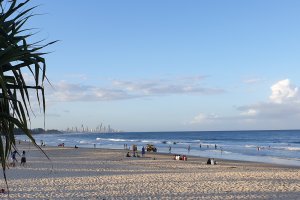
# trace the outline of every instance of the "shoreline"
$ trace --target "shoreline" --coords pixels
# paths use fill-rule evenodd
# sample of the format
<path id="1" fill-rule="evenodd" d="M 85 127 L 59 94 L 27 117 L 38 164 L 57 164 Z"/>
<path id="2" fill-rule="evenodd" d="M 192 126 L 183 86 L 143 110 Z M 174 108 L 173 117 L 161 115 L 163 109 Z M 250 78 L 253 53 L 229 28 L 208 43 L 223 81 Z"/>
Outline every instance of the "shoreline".
<path id="1" fill-rule="evenodd" d="M 88 147 L 93 148 L 93 144 L 101 148 L 106 148 L 123 149 L 123 144 L 128 144 L 128 146 L 137 145 L 139 150 L 148 143 L 153 144 L 158 148 L 159 152 L 169 153 L 169 146 L 171 146 L 173 153 L 191 156 L 207 157 L 212 157 L 217 159 L 236 160 L 256 162 L 276 164 L 287 166 L 295 166 L 300 167 L 300 160 L 298 152 L 300 151 L 300 144 L 291 142 L 292 141 L 297 141 L 297 139 L 289 141 L 287 138 L 293 139 L 299 137 L 298 132 L 293 132 L 286 138 L 285 133 L 279 131 L 276 134 L 272 132 L 268 131 L 264 134 L 260 132 L 237 132 L 237 134 L 230 132 L 227 134 L 222 134 L 218 131 L 212 135 L 205 132 L 202 134 L 193 134 L 191 133 L 186 135 L 182 132 L 175 133 L 171 132 L 165 133 L 157 133 L 141 135 L 133 133 L 124 133 L 127 135 L 119 134 L 111 136 L 108 134 L 92 133 L 86 135 L 79 133 L 52 135 L 53 134 L 36 135 L 36 141 L 45 141 L 47 145 L 51 145 L 55 146 L 60 143 L 64 142 L 69 146 Z M 272 139 L 279 134 L 280 141 Z M 191 152 L 187 151 L 188 146 L 191 146 Z M 18 137 L 23 140 L 27 138 L 24 137 Z M 244 138 L 250 138 L 249 141 Z M 216 143 L 218 148 L 215 148 Z"/>
<path id="2" fill-rule="evenodd" d="M 291 168 L 300 169 L 300 165 L 293 165 L 285 164 L 273 163 L 258 161 L 252 161 L 236 159 L 228 159 L 211 157 L 209 158 L 214 158 L 215 160 L 224 162 L 224 163 L 228 162 L 229 163 L 250 163 L 254 164 L 267 166 L 274 167 L 287 168 Z M 110 150 L 119 152 L 120 151 L 124 151 L 124 156 L 128 151 L 132 153 L 132 150 L 121 149 L 111 148 L 112 149 L 108 148 L 95 147 L 97 148 L 89 147 L 78 147 L 78 149 L 98 150 L 96 149 L 98 149 L 106 151 L 110 151 Z M 173 153 L 157 152 L 147 152 L 146 150 L 146 154 L 155 155 L 164 155 L 173 157 L 174 155 L 178 155 L 177 153 Z M 198 156 L 186 154 L 182 154 L 182 155 L 186 155 L 188 158 L 192 158 L 197 159 L 197 158 L 202 159 L 206 159 L 205 163 L 209 157 Z M 49 145 L 41 147 L 40 145 L 38 146 L 42 149 L 46 147 L 55 148 L 59 147 L 57 146 L 56 146 Z M 21 141 L 22 143 L 29 144 L 29 143 L 32 144 L 31 142 L 27 141 Z M 75 148 L 70 146 L 66 146 L 62 148 L 66 148 L 73 149 Z M 141 151 L 140 150 L 136 151 L 141 155 Z M 35 148 L 33 145 L 31 146 L 34 148 Z"/>
<path id="3" fill-rule="evenodd" d="M 233 163 L 243 165 L 249 164 L 250 165 L 254 165 L 258 167 L 264 167 L 281 168 L 296 169 L 300 169 L 300 166 L 271 163 L 255 161 L 239 160 L 229 159 L 217 158 L 213 158 L 217 161 L 217 165 L 221 163 L 226 165 L 230 165 Z M 46 150 L 74 150 L 72 149 L 79 151 L 90 151 L 111 152 L 120 153 L 124 154 L 125 159 L 126 158 L 126 154 L 128 151 L 132 154 L 132 150 L 120 149 L 98 148 L 100 147 L 95 148 L 89 147 L 78 147 L 77 149 L 73 147 L 69 146 L 60 147 L 58 146 L 42 146 L 42 148 L 39 144 L 39 146 L 43 151 L 44 149 L 46 154 L 47 154 Z M 140 157 L 130 157 L 126 159 L 150 159 L 150 160 L 157 157 L 172 160 L 174 160 L 173 157 L 178 154 L 174 153 L 154 152 L 146 152 L 144 157 L 141 156 L 141 151 L 136 151 L 139 153 Z M 206 164 L 208 157 L 197 156 L 184 154 L 185 155 L 186 155 L 188 159 L 187 161 L 194 161 L 199 162 L 199 160 L 202 164 Z M 35 147 L 31 142 L 27 141 L 22 141 L 21 143 L 22 147 L 24 144 L 29 145 L 29 149 L 40 151 L 40 150 Z M 41 152 L 40 152 L 45 159 L 47 159 L 45 155 Z M 178 160 L 178 162 L 184 162 L 186 161 Z M 49 157 L 50 159 L 51 161 L 51 157 Z"/>
<path id="4" fill-rule="evenodd" d="M 224 162 L 224 163 L 228 162 L 229 163 L 252 163 L 254 164 L 267 166 L 274 167 L 287 168 L 291 168 L 300 169 L 300 166 L 296 165 L 283 164 L 255 161 L 239 160 L 219 158 L 211 157 L 209 158 L 214 158 L 215 160 Z M 132 150 L 120 149 L 101 148 L 97 147 L 98 148 L 86 147 L 77 147 L 81 149 L 86 149 L 93 150 L 100 149 L 106 151 L 110 151 L 110 150 L 119 152 L 120 151 L 124 151 L 124 156 L 128 151 L 132 153 Z M 180 155 L 176 153 L 154 152 L 147 152 L 146 150 L 146 156 L 147 154 L 152 155 L 163 155 L 167 156 L 174 157 L 174 155 Z M 209 157 L 198 156 L 186 154 L 180 154 L 182 155 L 186 155 L 188 158 L 189 159 L 191 158 L 196 159 L 198 158 L 202 160 L 202 159 L 206 159 L 205 162 L 206 164 L 206 162 Z M 69 148 L 72 149 L 75 147 L 65 146 L 65 148 Z M 138 151 L 137 151 L 141 156 L 141 152 L 139 149 Z M 57 147 L 55 146 L 47 146 L 50 147 Z"/>

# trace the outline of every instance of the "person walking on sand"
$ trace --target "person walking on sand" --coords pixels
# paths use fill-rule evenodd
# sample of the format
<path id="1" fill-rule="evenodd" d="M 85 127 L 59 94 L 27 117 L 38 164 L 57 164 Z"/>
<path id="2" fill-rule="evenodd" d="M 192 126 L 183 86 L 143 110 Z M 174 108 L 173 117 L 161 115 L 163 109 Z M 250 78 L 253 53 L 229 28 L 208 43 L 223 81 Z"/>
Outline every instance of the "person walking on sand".
<path id="1" fill-rule="evenodd" d="M 23 151 L 21 159 L 21 163 L 20 166 L 23 166 L 21 165 L 25 166 L 26 162 L 26 158 L 25 151 Z"/>

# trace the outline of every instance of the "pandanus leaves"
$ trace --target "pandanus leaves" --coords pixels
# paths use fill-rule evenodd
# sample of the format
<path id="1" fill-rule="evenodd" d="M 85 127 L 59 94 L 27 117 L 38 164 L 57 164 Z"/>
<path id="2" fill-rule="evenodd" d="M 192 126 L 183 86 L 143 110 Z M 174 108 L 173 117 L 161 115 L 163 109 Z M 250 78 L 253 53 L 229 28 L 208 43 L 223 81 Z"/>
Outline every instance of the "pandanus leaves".
<path id="1" fill-rule="evenodd" d="M 46 53 L 40 51 L 45 47 L 57 41 L 44 44 L 40 44 L 40 41 L 32 43 L 29 42 L 29 37 L 31 42 L 34 35 L 30 33 L 31 29 L 25 29 L 24 26 L 33 15 L 32 12 L 35 7 L 26 8 L 30 0 L 24 0 L 20 2 L 17 0 L 0 0 L 0 137 L 0 161 L 4 176 L 5 181 L 7 184 L 6 176 L 7 160 L 12 149 L 15 149 L 15 128 L 21 129 L 36 147 L 40 149 L 40 148 L 36 143 L 28 127 L 30 122 L 31 104 L 30 90 L 34 90 L 36 95 L 35 96 L 39 104 L 43 109 L 44 114 L 45 112 L 44 80 L 47 80 L 46 73 L 46 65 L 45 60 L 42 56 Z M 34 81 L 29 83 L 24 79 L 24 70 L 28 71 L 32 77 Z"/>

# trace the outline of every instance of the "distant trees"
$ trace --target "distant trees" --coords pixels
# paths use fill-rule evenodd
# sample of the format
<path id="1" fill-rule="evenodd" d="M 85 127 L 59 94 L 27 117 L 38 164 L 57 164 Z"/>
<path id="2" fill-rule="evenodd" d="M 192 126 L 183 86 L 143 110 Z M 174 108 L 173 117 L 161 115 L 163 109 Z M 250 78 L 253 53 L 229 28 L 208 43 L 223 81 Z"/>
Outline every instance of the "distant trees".
<path id="1" fill-rule="evenodd" d="M 35 7 L 26 8 L 27 3 L 31 0 L 22 0 L 20 3 L 19 0 L 0 0 L 0 137 L 0 160 L 3 171 L 5 182 L 6 178 L 5 172 L 7 164 L 7 159 L 12 148 L 15 148 L 15 136 L 14 129 L 17 128 L 21 129 L 36 146 L 37 146 L 28 127 L 28 123 L 30 120 L 31 105 L 30 90 L 35 91 L 35 96 L 44 113 L 45 111 L 45 103 L 44 88 L 43 84 L 46 79 L 46 66 L 45 59 L 42 57 L 45 53 L 40 52 L 43 48 L 53 43 L 53 42 L 42 45 L 40 41 L 32 42 L 32 38 L 33 34 L 31 29 L 25 29 L 24 26 L 33 15 L 32 12 Z M 27 70 L 34 80 L 34 83 L 31 84 L 25 79 L 23 70 Z"/>

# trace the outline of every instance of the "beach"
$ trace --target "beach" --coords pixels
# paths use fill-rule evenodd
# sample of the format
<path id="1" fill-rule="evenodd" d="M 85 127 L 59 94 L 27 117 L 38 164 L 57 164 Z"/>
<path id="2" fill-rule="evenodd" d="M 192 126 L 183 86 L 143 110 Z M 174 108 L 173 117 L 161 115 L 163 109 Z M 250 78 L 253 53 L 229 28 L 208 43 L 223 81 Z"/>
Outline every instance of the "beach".
<path id="1" fill-rule="evenodd" d="M 300 131 L 281 131 L 201 131 L 191 132 L 187 131 L 177 132 L 137 132 L 115 133 L 60 133 L 38 134 L 34 136 L 40 145 L 43 140 L 48 146 L 56 146 L 61 143 L 64 143 L 68 146 L 74 147 L 76 145 L 81 148 L 94 148 L 115 149 L 124 149 L 124 145 L 131 147 L 136 144 L 139 151 L 148 144 L 153 144 L 157 148 L 159 153 L 168 153 L 171 146 L 171 153 L 182 154 L 187 154 L 190 156 L 203 157 L 207 158 L 212 157 L 217 159 L 250 161 L 293 166 L 300 166 Z M 27 139 L 25 135 L 20 135 L 16 138 L 23 141 Z M 190 151 L 187 150 L 190 146 Z"/>
<path id="2" fill-rule="evenodd" d="M 232 161 L 217 159 L 217 165 L 206 165 L 207 158 L 188 157 L 187 161 L 174 160 L 172 154 L 166 154 L 146 153 L 145 157 L 125 157 L 127 150 L 121 150 L 84 148 L 62 147 L 41 147 L 50 158 L 49 161 L 42 152 L 29 143 L 22 142 L 18 147 L 18 151 L 26 150 L 27 162 L 26 167 L 21 167 L 19 162 L 16 167 L 10 167 L 7 171 L 7 175 L 9 187 L 9 198 L 7 194 L 0 194 L 0 199 L 123 199 L 300 199 L 300 168 L 260 163 L 240 161 Z M 1 178 L 0 187 L 6 189 L 5 182 Z M 20 156 L 16 158 L 20 161 Z"/>

